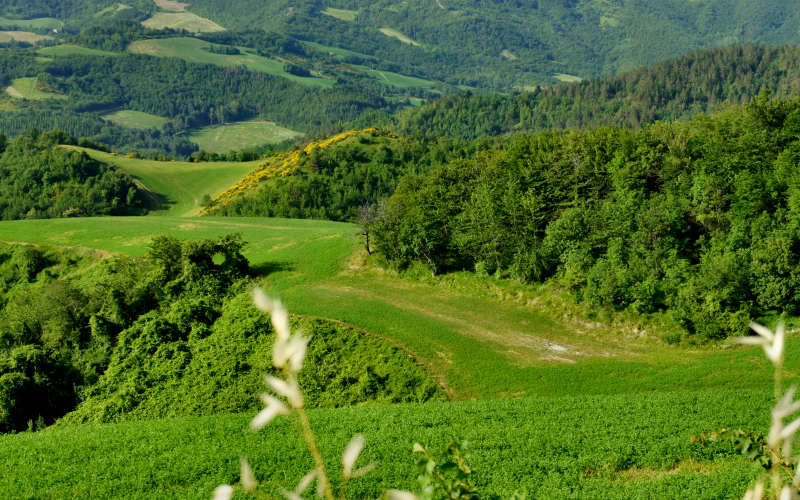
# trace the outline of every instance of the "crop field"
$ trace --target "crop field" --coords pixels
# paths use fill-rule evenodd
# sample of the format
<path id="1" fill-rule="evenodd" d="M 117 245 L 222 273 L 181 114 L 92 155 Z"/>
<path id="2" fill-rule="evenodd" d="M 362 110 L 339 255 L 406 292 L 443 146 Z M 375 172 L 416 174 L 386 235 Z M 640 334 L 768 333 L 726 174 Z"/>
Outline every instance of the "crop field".
<path id="1" fill-rule="evenodd" d="M 265 73 L 290 79 L 302 84 L 312 86 L 329 87 L 334 84 L 333 80 L 325 78 L 307 77 L 301 77 L 285 72 L 281 61 L 260 56 L 249 49 L 240 47 L 242 54 L 234 55 L 218 54 L 202 49 L 213 44 L 195 38 L 181 37 L 155 40 L 144 40 L 133 42 L 128 48 L 129 52 L 164 57 L 177 57 L 193 63 L 212 64 L 225 67 L 244 66 L 253 71 Z"/>
<path id="2" fill-rule="evenodd" d="M 143 26 L 153 29 L 159 29 L 168 28 L 178 30 L 184 30 L 195 33 L 224 31 L 225 29 L 212 21 L 189 12 L 158 12 L 150 18 L 142 22 Z"/>
<path id="3" fill-rule="evenodd" d="M 122 110 L 114 113 L 103 116 L 103 119 L 110 121 L 113 123 L 124 127 L 137 129 L 160 128 L 170 120 L 162 117 L 142 112 L 130 110 Z"/>
<path id="4" fill-rule="evenodd" d="M 168 0 L 154 0 L 154 3 L 160 8 L 164 10 L 176 12 L 183 12 L 189 4 L 176 1 Z"/>
<path id="5" fill-rule="evenodd" d="M 60 94 L 52 93 L 43 91 L 38 88 L 38 81 L 36 77 L 31 77 L 29 78 L 20 78 L 12 80 L 11 85 L 6 91 L 14 97 L 22 98 L 30 100 L 61 99 L 67 99 L 67 96 Z"/>
<path id="6" fill-rule="evenodd" d="M 204 162 L 200 163 L 184 162 L 166 162 L 122 157 L 89 149 L 77 148 L 84 151 L 97 160 L 116 165 L 141 182 L 147 189 L 161 197 L 163 209 L 155 212 L 156 214 L 186 216 L 195 215 L 200 212 L 203 195 L 207 194 L 212 197 L 220 193 L 256 167 L 259 162 Z"/>
<path id="7" fill-rule="evenodd" d="M 348 22 L 354 22 L 358 12 L 357 10 L 338 9 L 329 7 L 322 11 L 323 14 Z"/>
<path id="8" fill-rule="evenodd" d="M 38 30 L 45 30 L 50 31 L 53 29 L 60 29 L 64 24 L 58 19 L 48 17 L 29 19 L 11 19 L 0 16 L 0 28 L 18 28 Z"/>
<path id="9" fill-rule="evenodd" d="M 276 144 L 291 139 L 302 136 L 303 133 L 279 126 L 273 122 L 255 121 L 249 121 L 204 128 L 193 132 L 188 138 L 203 150 L 211 152 L 224 153 L 248 148 L 265 144 Z"/>
<path id="10" fill-rule="evenodd" d="M 121 11 L 132 8 L 130 6 L 122 3 L 117 3 L 119 4 L 112 5 L 101 10 L 94 14 L 94 17 L 101 17 L 107 14 Z"/>
<path id="11" fill-rule="evenodd" d="M 96 49 L 89 48 L 71 44 L 61 44 L 53 46 L 40 48 L 37 52 L 42 55 L 47 56 L 53 56 L 57 57 L 61 56 L 82 55 L 105 56 L 114 56 L 118 53 Z"/>
<path id="12" fill-rule="evenodd" d="M 367 443 L 359 464 L 379 462 L 378 470 L 348 484 L 353 498 L 377 498 L 384 488 L 413 488 L 416 471 L 411 448 L 415 440 L 435 449 L 444 447 L 453 437 L 470 442 L 468 463 L 474 472 L 475 482 L 485 495 L 507 498 L 514 492 L 529 494 L 528 498 L 739 498 L 760 469 L 723 446 L 706 449 L 691 443 L 692 436 L 730 425 L 763 432 L 768 424 L 769 397 L 764 391 L 687 391 L 607 396 L 557 396 L 491 401 L 368 406 L 308 412 L 327 462 L 335 468 L 344 445 L 354 433 L 364 433 Z M 0 460 L 8 472 L 0 477 L 0 490 L 22 497 L 141 498 L 209 498 L 215 486 L 238 480 L 240 456 L 248 456 L 258 479 L 275 495 L 280 487 L 291 489 L 312 464 L 288 421 L 280 419 L 257 434 L 245 432 L 249 415 L 218 416 L 133 422 L 108 425 L 53 428 L 42 432 L 0 436 Z"/>
<path id="13" fill-rule="evenodd" d="M 53 37 L 40 35 L 32 32 L 22 31 L 0 31 L 0 43 L 5 43 L 13 41 L 25 42 L 33 44 L 40 41 L 53 39 L 51 38 Z"/>
<path id="14" fill-rule="evenodd" d="M 577 76 L 563 73 L 553 74 L 553 78 L 561 82 L 568 83 L 579 82 L 583 80 L 583 79 Z"/>

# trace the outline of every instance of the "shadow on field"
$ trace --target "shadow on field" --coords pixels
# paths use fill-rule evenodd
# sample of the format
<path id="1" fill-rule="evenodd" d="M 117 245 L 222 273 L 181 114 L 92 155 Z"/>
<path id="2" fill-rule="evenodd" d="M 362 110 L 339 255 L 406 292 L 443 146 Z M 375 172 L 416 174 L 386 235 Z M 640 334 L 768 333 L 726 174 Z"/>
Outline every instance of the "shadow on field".
<path id="1" fill-rule="evenodd" d="M 283 271 L 291 271 L 295 269 L 295 266 L 289 262 L 264 262 L 250 266 L 254 274 L 259 277 L 265 277 L 273 273 Z"/>

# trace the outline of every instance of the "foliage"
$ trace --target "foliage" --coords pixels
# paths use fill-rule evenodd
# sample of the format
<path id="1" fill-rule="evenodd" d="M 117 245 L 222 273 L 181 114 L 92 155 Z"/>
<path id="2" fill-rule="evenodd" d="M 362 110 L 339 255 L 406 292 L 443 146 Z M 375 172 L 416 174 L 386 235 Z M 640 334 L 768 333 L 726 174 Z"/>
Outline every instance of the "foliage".
<path id="1" fill-rule="evenodd" d="M 409 175 L 402 179 L 372 233 L 375 246 L 395 265 L 406 266 L 416 259 L 426 264 L 433 273 L 479 267 L 530 282 L 556 279 L 587 304 L 649 313 L 665 311 L 690 334 L 702 339 L 715 339 L 743 331 L 749 317 L 780 309 L 796 313 L 794 265 L 798 258 L 794 196 L 797 117 L 800 113 L 800 100 L 771 100 L 765 92 L 745 108 L 736 108 L 712 117 L 700 116 L 688 124 L 657 124 L 635 132 L 608 127 L 582 132 L 550 132 L 514 138 L 495 151 L 434 168 L 424 176 Z"/>
<path id="2" fill-rule="evenodd" d="M 112 167 L 102 164 L 81 153 L 60 148 L 60 144 L 76 144 L 75 139 L 57 131 L 40 134 L 34 130 L 27 135 L 20 136 L 8 144 L 0 157 L 0 219 L 40 218 L 100 215 L 127 215 L 142 214 L 146 207 L 144 196 L 129 176 Z"/>
<path id="3" fill-rule="evenodd" d="M 421 493 L 418 497 L 423 500 L 444 499 L 467 499 L 479 498 L 478 491 L 472 481 L 472 471 L 466 462 L 465 451 L 467 442 L 450 442 L 442 451 L 432 452 L 418 443 L 414 443 L 413 452 L 419 454 L 417 461 L 419 475 L 417 479 Z"/>

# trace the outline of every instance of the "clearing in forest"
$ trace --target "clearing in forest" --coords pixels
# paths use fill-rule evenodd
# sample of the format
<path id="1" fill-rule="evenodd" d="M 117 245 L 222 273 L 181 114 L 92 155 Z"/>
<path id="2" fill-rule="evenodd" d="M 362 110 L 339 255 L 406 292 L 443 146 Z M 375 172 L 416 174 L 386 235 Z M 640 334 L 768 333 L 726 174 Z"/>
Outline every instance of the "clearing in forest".
<path id="1" fill-rule="evenodd" d="M 279 126 L 273 122 L 263 121 L 247 121 L 203 128 L 195 131 L 189 136 L 190 140 L 195 143 L 204 151 L 219 153 L 224 153 L 269 144 L 275 144 L 304 135 L 303 133 Z"/>
<path id="2" fill-rule="evenodd" d="M 356 17 L 358 13 L 358 10 L 337 9 L 329 7 L 322 11 L 322 15 L 323 14 L 348 22 L 354 22 Z"/>
<path id="3" fill-rule="evenodd" d="M 138 129 L 160 128 L 169 121 L 169 119 L 155 115 L 138 111 L 130 110 L 123 110 L 102 116 L 102 118 L 115 124 L 124 127 Z"/>
<path id="4" fill-rule="evenodd" d="M 189 12 L 158 12 L 150 18 L 142 22 L 143 26 L 153 29 L 159 29 L 168 28 L 178 30 L 185 30 L 193 33 L 225 31 L 225 29 L 209 19 L 201 17 Z"/>
<path id="5" fill-rule="evenodd" d="M 81 55 L 104 56 L 116 56 L 118 53 L 96 49 L 70 44 L 62 44 L 48 47 L 43 47 L 36 52 L 45 56 L 62 56 Z"/>
<path id="6" fill-rule="evenodd" d="M 7 43 L 13 41 L 29 43 L 34 44 L 40 41 L 53 39 L 53 37 L 40 35 L 32 32 L 22 31 L 0 31 L 0 43 Z"/>
<path id="7" fill-rule="evenodd" d="M 20 78 L 12 80 L 11 86 L 6 89 L 6 92 L 10 95 L 14 97 L 32 100 L 59 99 L 63 100 L 68 99 L 66 95 L 49 92 L 44 91 L 38 88 L 38 81 L 36 77 L 31 77 L 27 78 Z"/>
<path id="8" fill-rule="evenodd" d="M 186 8 L 189 4 L 176 1 L 168 0 L 154 0 L 155 5 L 161 9 L 168 11 L 175 12 L 184 12 Z"/>

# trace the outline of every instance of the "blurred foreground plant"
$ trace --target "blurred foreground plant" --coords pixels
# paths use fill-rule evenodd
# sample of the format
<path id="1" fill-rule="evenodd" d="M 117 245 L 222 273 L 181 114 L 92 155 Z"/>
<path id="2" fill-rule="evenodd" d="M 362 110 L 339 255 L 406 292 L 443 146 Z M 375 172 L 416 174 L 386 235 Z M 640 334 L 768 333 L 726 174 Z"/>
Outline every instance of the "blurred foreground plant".
<path id="1" fill-rule="evenodd" d="M 745 493 L 744 500 L 762 500 L 766 496 L 782 500 L 790 500 L 800 498 L 800 456 L 792 457 L 792 446 L 797 432 L 800 427 L 800 416 L 787 424 L 788 418 L 800 411 L 800 400 L 795 400 L 796 386 L 792 386 L 784 393 L 782 388 L 784 349 L 784 325 L 781 320 L 774 332 L 762 325 L 751 321 L 750 326 L 758 335 L 733 339 L 740 344 L 762 346 L 767 357 L 774 365 L 774 391 L 776 404 L 772 411 L 770 431 L 767 436 L 742 430 L 724 429 L 697 437 L 693 440 L 706 444 L 721 441 L 730 441 L 739 452 L 749 457 L 764 467 L 766 477 L 758 480 L 754 486 Z"/>

